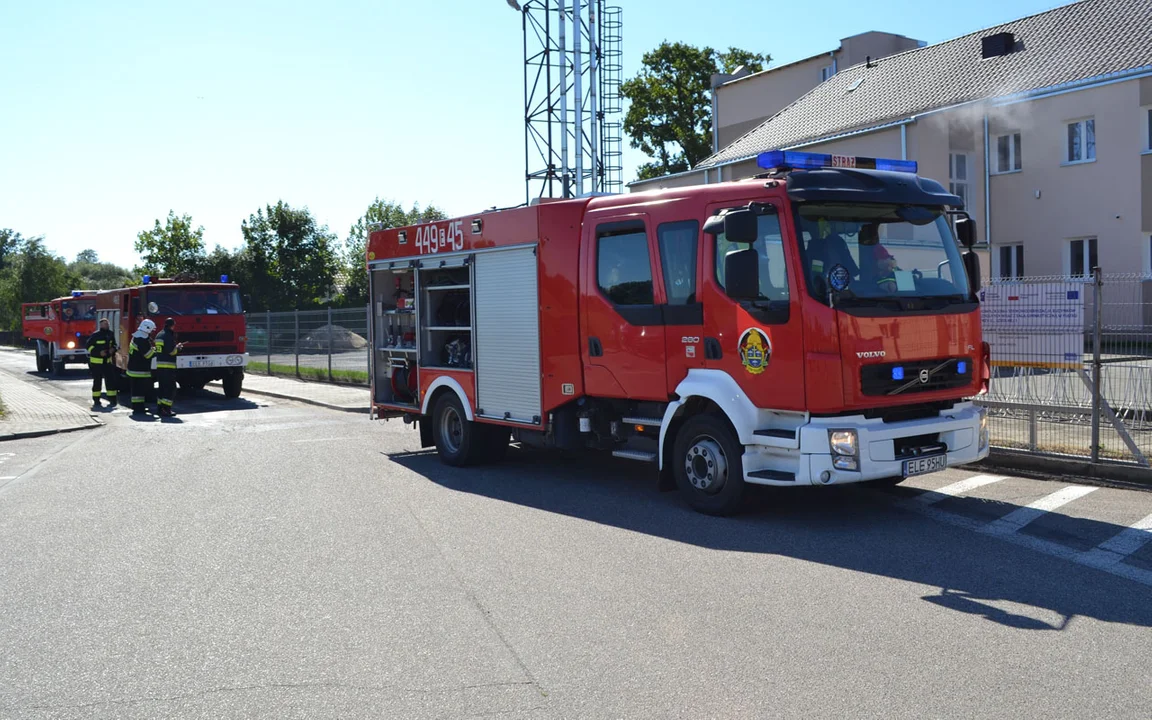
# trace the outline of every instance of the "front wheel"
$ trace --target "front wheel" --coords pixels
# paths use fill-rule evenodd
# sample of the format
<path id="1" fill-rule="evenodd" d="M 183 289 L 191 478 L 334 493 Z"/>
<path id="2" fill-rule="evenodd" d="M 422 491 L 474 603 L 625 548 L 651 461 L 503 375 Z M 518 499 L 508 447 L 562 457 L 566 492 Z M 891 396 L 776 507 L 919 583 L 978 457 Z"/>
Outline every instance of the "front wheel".
<path id="1" fill-rule="evenodd" d="M 746 485 L 743 478 L 742 456 L 743 449 L 729 423 L 720 416 L 708 414 L 695 416 L 687 420 L 677 433 L 672 460 L 675 479 L 680 492 L 695 510 L 708 515 L 730 515 L 735 513 L 741 505 Z"/>
<path id="2" fill-rule="evenodd" d="M 224 393 L 226 397 L 234 399 L 239 397 L 242 391 L 243 377 L 242 373 L 237 372 L 228 375 L 224 377 L 222 382 Z"/>

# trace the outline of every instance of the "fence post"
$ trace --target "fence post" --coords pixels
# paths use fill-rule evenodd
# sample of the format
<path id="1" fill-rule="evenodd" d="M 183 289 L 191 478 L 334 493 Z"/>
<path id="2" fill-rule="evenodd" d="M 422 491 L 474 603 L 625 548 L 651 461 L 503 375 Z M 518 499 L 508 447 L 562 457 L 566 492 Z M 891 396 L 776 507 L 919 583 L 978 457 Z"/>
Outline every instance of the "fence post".
<path id="1" fill-rule="evenodd" d="M 271 311 L 267 311 L 267 336 L 266 347 L 267 355 L 266 359 L 267 363 L 266 369 L 267 375 L 271 376 L 271 348 L 273 340 L 272 329 L 272 315 Z"/>
<path id="2" fill-rule="evenodd" d="M 1098 463 L 1100 458 L 1101 374 L 1102 294 L 1102 274 L 1098 266 L 1093 269 L 1094 328 L 1093 333 L 1092 397 L 1091 442 L 1091 459 L 1092 463 Z"/>
<path id="3" fill-rule="evenodd" d="M 299 309 L 294 310 L 295 328 L 294 342 L 295 362 L 295 376 L 299 379 L 299 336 L 300 332 L 299 319 Z"/>
<path id="4" fill-rule="evenodd" d="M 333 319 L 331 306 L 328 306 L 327 310 L 328 320 L 328 331 L 327 335 L 328 341 L 328 381 L 333 382 L 332 371 L 333 335 Z"/>

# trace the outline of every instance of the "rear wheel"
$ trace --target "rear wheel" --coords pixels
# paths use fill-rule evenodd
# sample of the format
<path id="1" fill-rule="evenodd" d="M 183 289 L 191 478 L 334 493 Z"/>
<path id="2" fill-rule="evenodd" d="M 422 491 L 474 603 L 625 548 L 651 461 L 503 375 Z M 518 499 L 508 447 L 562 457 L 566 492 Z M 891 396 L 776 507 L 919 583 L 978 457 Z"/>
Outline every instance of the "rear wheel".
<path id="1" fill-rule="evenodd" d="M 460 467 L 475 464 L 490 458 L 490 446 L 485 442 L 490 436 L 486 428 L 467 420 L 466 414 L 458 397 L 452 392 L 444 392 L 436 402 L 433 412 L 433 439 L 442 462 L 451 466 Z"/>
<path id="2" fill-rule="evenodd" d="M 223 378 L 222 383 L 225 396 L 229 398 L 237 398 L 241 395 L 243 382 L 243 373 L 237 372 L 228 375 Z"/>
<path id="3" fill-rule="evenodd" d="M 711 515 L 730 515 L 735 513 L 742 503 L 745 489 L 742 462 L 743 449 L 726 419 L 712 414 L 694 416 L 686 421 L 677 434 L 673 455 L 673 471 L 678 488 L 689 504 L 699 512 Z"/>

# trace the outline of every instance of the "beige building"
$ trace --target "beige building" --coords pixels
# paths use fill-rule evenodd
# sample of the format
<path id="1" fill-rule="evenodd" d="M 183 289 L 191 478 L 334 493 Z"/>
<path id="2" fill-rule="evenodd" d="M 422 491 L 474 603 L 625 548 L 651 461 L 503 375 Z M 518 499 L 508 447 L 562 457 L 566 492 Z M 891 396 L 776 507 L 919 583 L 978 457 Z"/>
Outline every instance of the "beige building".
<path id="1" fill-rule="evenodd" d="M 982 243 L 989 243 L 991 273 L 998 277 L 1087 274 L 1097 262 L 1105 273 L 1152 273 L 1152 3 L 1147 0 L 1084 0 L 958 38 L 844 68 L 736 138 L 687 173 L 631 183 L 631 191 L 736 179 L 760 173 L 756 155 L 775 148 L 917 160 L 920 174 L 946 182 L 967 201 Z M 747 112 L 748 100 L 728 93 L 723 84 L 716 95 L 720 127 L 736 127 Z"/>
<path id="2" fill-rule="evenodd" d="M 834 76 L 839 70 L 925 45 L 922 41 L 884 32 L 867 32 L 841 40 L 839 47 L 801 60 L 753 74 L 742 72 L 714 75 L 712 79 L 714 110 L 722 107 L 722 112 L 713 112 L 713 144 L 716 151 L 728 145 L 772 116 L 819 84 Z"/>

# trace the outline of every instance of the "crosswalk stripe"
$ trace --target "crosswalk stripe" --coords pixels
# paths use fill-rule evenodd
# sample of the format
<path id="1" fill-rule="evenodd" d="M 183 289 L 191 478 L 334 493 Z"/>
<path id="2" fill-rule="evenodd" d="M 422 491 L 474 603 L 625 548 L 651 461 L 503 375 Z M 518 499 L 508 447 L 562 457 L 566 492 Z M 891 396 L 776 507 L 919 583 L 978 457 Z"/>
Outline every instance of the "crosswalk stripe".
<path id="1" fill-rule="evenodd" d="M 1026 506 L 1018 508 L 997 520 L 985 526 L 981 531 L 989 534 L 998 535 L 1014 533 L 1047 513 L 1095 491 L 1097 487 L 1078 486 L 1072 485 L 1046 496 Z"/>
<path id="2" fill-rule="evenodd" d="M 1152 540 L 1152 515 L 1149 515 L 1096 547 L 1081 554 L 1080 560 L 1088 565 L 1101 566 L 1112 565 L 1121 561 L 1126 557 L 1138 551 L 1146 544 Z"/>
<path id="3" fill-rule="evenodd" d="M 980 487 L 1006 479 L 1002 476 L 984 475 L 977 475 L 935 490 L 927 491 L 917 497 L 917 501 L 926 504 L 934 504 L 950 497 L 954 497 L 971 491 Z"/>

